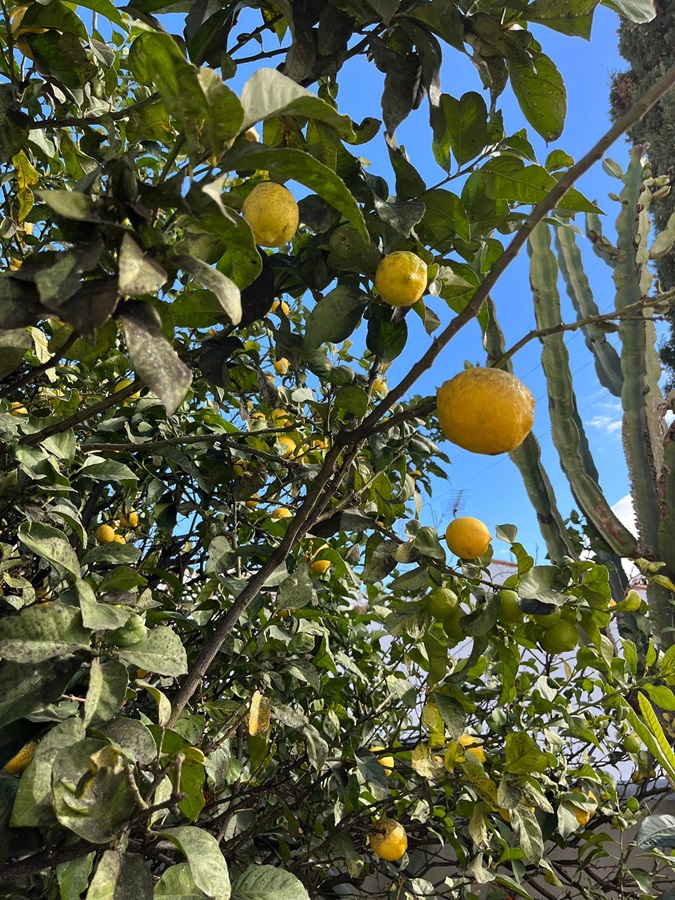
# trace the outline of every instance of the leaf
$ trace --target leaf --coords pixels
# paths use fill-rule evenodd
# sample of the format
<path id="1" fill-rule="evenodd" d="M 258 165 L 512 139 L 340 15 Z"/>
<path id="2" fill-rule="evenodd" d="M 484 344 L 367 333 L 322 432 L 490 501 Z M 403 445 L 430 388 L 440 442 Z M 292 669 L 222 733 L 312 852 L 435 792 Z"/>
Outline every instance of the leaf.
<path id="1" fill-rule="evenodd" d="M 248 145 L 230 153 L 225 160 L 228 169 L 252 171 L 262 169 L 282 178 L 295 180 L 309 188 L 338 210 L 356 229 L 364 240 L 370 240 L 360 208 L 342 179 L 329 168 L 311 155 L 295 148 L 278 147 L 273 149 L 247 144 Z"/>
<path id="2" fill-rule="evenodd" d="M 80 668 L 80 661 L 72 658 L 66 659 L 56 658 L 51 660 L 34 664 L 22 664 L 8 661 L 0 661 L 0 728 L 17 720 L 42 710 L 52 702 L 58 699 L 74 674 Z"/>
<path id="3" fill-rule="evenodd" d="M 147 862 L 140 854 L 124 853 L 106 849 L 99 863 L 86 896 L 86 900 L 113 900 L 113 898 L 140 900 L 153 900 L 153 882 Z"/>
<path id="4" fill-rule="evenodd" d="M 449 149 L 451 149 L 459 166 L 463 165 L 478 156 L 489 142 L 488 133 L 488 109 L 481 95 L 475 92 L 467 92 L 459 100 L 447 94 L 441 94 L 440 107 L 434 129 L 434 151 L 437 161 L 448 171 L 450 167 Z"/>
<path id="5" fill-rule="evenodd" d="M 62 217 L 78 221 L 97 221 L 98 217 L 91 197 L 77 191 L 63 190 L 38 190 L 35 194 L 55 212 Z"/>
<path id="6" fill-rule="evenodd" d="M 93 852 L 76 859 L 57 865 L 56 870 L 59 888 L 59 894 L 60 900 L 80 900 L 81 896 L 89 884 L 90 877 L 94 864 L 95 854 Z"/>
<path id="7" fill-rule="evenodd" d="M 89 685 L 84 706 L 84 725 L 96 724 L 109 721 L 125 702 L 128 683 L 128 673 L 126 667 L 116 660 L 108 660 L 102 663 L 99 659 L 93 659 L 89 675 Z"/>
<path id="8" fill-rule="evenodd" d="M 54 760 L 63 749 L 71 747 L 84 736 L 84 727 L 81 721 L 71 718 L 53 727 L 41 740 L 36 750 L 34 758 L 22 776 L 12 814 L 11 825 L 15 827 L 42 827 L 51 825 L 56 821 L 52 805 L 52 774 Z"/>
<path id="9" fill-rule="evenodd" d="M 645 849 L 675 849 L 675 816 L 666 814 L 648 815 L 641 823 L 638 833 L 635 838 L 636 845 Z"/>
<path id="10" fill-rule="evenodd" d="M 30 550 L 38 556 L 46 560 L 59 570 L 64 570 L 76 578 L 80 576 L 80 563 L 65 534 L 54 527 L 37 522 L 21 523 L 18 532 L 19 540 Z"/>
<path id="11" fill-rule="evenodd" d="M 666 771 L 670 778 L 675 778 L 675 754 L 669 742 L 647 697 L 642 692 L 638 692 L 638 698 L 641 711 L 653 739 L 647 746 Z M 636 728 L 639 735 L 644 739 L 644 735 Z"/>
<path id="12" fill-rule="evenodd" d="M 135 490 L 138 482 L 138 477 L 127 465 L 116 460 L 103 458 L 92 454 L 88 456 L 79 471 L 80 474 L 93 479 L 103 481 L 107 483 L 112 482 L 118 483 L 123 487 Z"/>
<path id="13" fill-rule="evenodd" d="M 384 363 L 390 363 L 402 353 L 407 342 L 408 332 L 406 321 L 396 310 L 383 304 L 373 304 L 370 311 L 366 341 L 367 348 Z"/>
<path id="14" fill-rule="evenodd" d="M 54 601 L 46 605 L 36 605 L 25 608 L 19 614 L 0 618 L 0 657 L 19 663 L 39 663 L 50 658 L 61 657 L 89 648 L 91 643 L 91 633 L 82 626 L 82 616 L 78 609 Z"/>
<path id="15" fill-rule="evenodd" d="M 180 359 L 167 340 L 162 330 L 160 317 L 155 309 L 148 304 L 137 301 L 131 301 L 124 304 L 119 313 L 124 329 L 128 352 L 135 370 L 138 375 L 159 398 L 169 415 L 173 415 L 182 402 L 192 381 L 192 373 Z"/>
<path id="16" fill-rule="evenodd" d="M 527 859 L 537 866 L 544 856 L 544 844 L 541 829 L 534 813 L 529 809 L 520 806 L 510 811 L 510 823 L 518 839 L 519 844 Z"/>
<path id="17" fill-rule="evenodd" d="M 529 21 L 541 24 L 561 33 L 572 36 L 579 36 L 590 41 L 593 13 L 599 0 L 536 0 L 528 9 L 527 17 Z"/>
<path id="18" fill-rule="evenodd" d="M 515 96 L 526 119 L 548 143 L 560 137 L 564 126 L 567 107 L 567 96 L 564 81 L 553 61 L 543 53 L 536 53 L 532 62 L 516 58 L 509 59 L 508 64 L 511 83 Z"/>
<path id="19" fill-rule="evenodd" d="M 0 330 L 0 380 L 4 379 L 20 365 L 24 358 L 25 354 L 32 346 L 32 341 L 28 332 L 24 329 L 12 329 L 10 330 Z"/>
<path id="20" fill-rule="evenodd" d="M 299 711 L 277 703 L 273 708 L 274 715 L 281 723 L 303 734 L 307 742 L 307 751 L 310 764 L 318 771 L 322 769 L 328 753 L 328 746 L 317 730 L 309 721 L 305 715 Z"/>
<path id="21" fill-rule="evenodd" d="M 514 774 L 528 775 L 535 772 L 543 772 L 554 763 L 551 754 L 541 751 L 533 739 L 524 732 L 509 732 L 506 736 L 506 762 L 505 771 Z"/>
<path id="22" fill-rule="evenodd" d="M 161 265 L 143 252 L 129 234 L 125 232 L 118 259 L 119 282 L 119 290 L 121 294 L 135 297 L 147 293 L 155 294 L 168 279 L 168 275 Z"/>
<path id="23" fill-rule="evenodd" d="M 140 765 L 149 766 L 157 759 L 157 747 L 152 734 L 148 728 L 138 720 L 125 717 L 120 717 L 108 722 L 97 729 L 113 743 L 119 745 L 130 758 Z"/>
<path id="24" fill-rule="evenodd" d="M 656 9 L 653 0 L 601 0 L 603 5 L 613 10 L 622 16 L 637 24 L 644 24 L 652 21 L 656 15 Z"/>
<path id="25" fill-rule="evenodd" d="M 269 698 L 263 696 L 257 689 L 252 696 L 249 713 L 248 726 L 248 733 L 253 736 L 262 733 L 267 732 L 270 726 L 270 720 L 271 706 Z"/>
<path id="26" fill-rule="evenodd" d="M 205 288 L 215 296 L 232 325 L 238 325 L 242 318 L 241 292 L 235 283 L 229 278 L 214 268 L 194 257 L 182 256 L 177 258 L 177 264 L 187 272 Z"/>
<path id="27" fill-rule="evenodd" d="M 260 68 L 245 83 L 241 92 L 241 103 L 244 109 L 244 122 L 241 127 L 241 132 L 255 124 L 273 116 L 298 116 L 303 118 L 320 120 L 334 127 L 342 139 L 349 141 L 355 139 L 351 121 L 348 116 L 339 114 L 333 107 L 277 70 L 270 68 Z"/>
<path id="28" fill-rule="evenodd" d="M 227 865 L 216 840 L 212 835 L 200 828 L 189 826 L 181 826 L 161 832 L 161 836 L 170 841 L 182 851 L 186 858 L 195 884 L 209 897 L 213 897 L 219 900 L 230 900 L 231 889 Z"/>
<path id="29" fill-rule="evenodd" d="M 19 152 L 26 142 L 29 134 L 28 119 L 20 112 L 16 97 L 16 88 L 10 84 L 1 84 L 0 89 L 0 162 L 7 162 Z"/>
<path id="30" fill-rule="evenodd" d="M 146 638 L 128 648 L 118 648 L 117 652 L 118 656 L 127 662 L 139 667 L 161 675 L 176 677 L 188 673 L 186 652 L 178 635 L 168 626 L 158 626 L 149 630 Z"/>
<path id="31" fill-rule="evenodd" d="M 205 900 L 207 895 L 196 886 L 188 863 L 181 863 L 169 867 L 163 873 L 154 890 L 154 900 Z"/>
<path id="32" fill-rule="evenodd" d="M 669 711 L 675 711 L 675 694 L 668 688 L 662 685 L 646 685 L 645 688 L 649 695 L 650 700 L 662 709 Z"/>
<path id="33" fill-rule="evenodd" d="M 307 319 L 305 334 L 305 345 L 310 350 L 318 349 L 325 342 L 338 343 L 349 337 L 357 326 L 367 306 L 368 296 L 353 286 L 338 285 L 317 303 Z"/>
<path id="34" fill-rule="evenodd" d="M 283 580 L 279 587 L 277 597 L 277 607 L 280 609 L 297 609 L 306 606 L 311 602 L 314 595 L 314 589 L 312 580 L 305 571 L 295 570 L 297 571 Z"/>
<path id="35" fill-rule="evenodd" d="M 232 900 L 287 900 L 310 900 L 309 895 L 300 881 L 292 874 L 279 868 L 268 865 L 250 866 L 235 882 L 232 893 Z"/>

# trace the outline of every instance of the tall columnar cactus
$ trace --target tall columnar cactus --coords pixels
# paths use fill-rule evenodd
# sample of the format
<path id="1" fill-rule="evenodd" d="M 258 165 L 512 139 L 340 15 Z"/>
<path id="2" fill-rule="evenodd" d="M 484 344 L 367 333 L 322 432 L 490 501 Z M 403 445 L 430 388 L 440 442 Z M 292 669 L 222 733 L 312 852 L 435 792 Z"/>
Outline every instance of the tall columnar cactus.
<path id="1" fill-rule="evenodd" d="M 675 583 L 675 426 L 667 430 L 664 417 L 669 405 L 659 387 L 660 373 L 652 308 L 646 304 L 654 279 L 647 264 L 663 247 L 648 248 L 649 222 L 648 210 L 654 182 L 642 157 L 642 148 L 635 147 L 625 174 L 613 163 L 610 170 L 624 183 L 619 198 L 622 208 L 617 220 L 617 243 L 615 248 L 600 233 L 596 217 L 589 217 L 586 228 L 598 254 L 612 267 L 621 351 L 617 354 L 593 322 L 584 328 L 587 345 L 594 355 L 599 379 L 610 392 L 621 398 L 623 417 L 622 433 L 638 529 L 637 540 L 621 523 L 611 509 L 599 485 L 597 471 L 577 408 L 567 350 L 561 331 L 542 336 L 542 362 L 547 381 L 553 440 L 579 508 L 612 550 L 615 569 L 621 569 L 621 558 L 644 558 L 666 564 L 659 579 L 648 587 L 654 633 L 663 646 L 675 645 L 675 595 L 666 587 L 668 578 Z M 598 315 L 573 231 L 565 221 L 555 226 L 557 258 L 551 247 L 551 230 L 549 224 L 538 225 L 529 242 L 531 280 L 537 325 L 539 330 L 555 328 L 562 322 L 557 278 L 561 271 L 579 320 Z M 532 485 L 541 478 L 538 461 L 526 474 L 526 485 L 536 505 L 541 502 Z"/>

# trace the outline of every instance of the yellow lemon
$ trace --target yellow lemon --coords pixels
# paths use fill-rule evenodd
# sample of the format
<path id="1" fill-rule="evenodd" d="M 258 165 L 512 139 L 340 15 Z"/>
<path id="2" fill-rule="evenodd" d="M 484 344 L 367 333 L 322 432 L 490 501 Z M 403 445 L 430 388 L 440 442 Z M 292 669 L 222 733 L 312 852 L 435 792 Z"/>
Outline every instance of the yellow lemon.
<path id="1" fill-rule="evenodd" d="M 381 755 L 377 755 L 377 760 L 384 769 L 388 778 L 394 770 L 394 757 L 390 755 L 383 756 Z M 385 750 L 385 747 L 381 745 L 375 745 L 369 748 L 372 753 L 377 754 Z"/>
<path id="2" fill-rule="evenodd" d="M 280 520 L 284 519 L 291 518 L 293 514 L 290 510 L 284 507 L 281 507 L 274 510 L 271 514 L 270 518 L 273 520 Z"/>
<path id="3" fill-rule="evenodd" d="M 288 372 L 289 368 L 289 362 L 286 358 L 282 358 L 275 361 L 273 365 L 276 373 L 283 376 Z"/>
<path id="4" fill-rule="evenodd" d="M 244 461 L 240 461 L 233 464 L 232 468 L 234 476 L 241 477 L 245 474 L 245 465 Z"/>
<path id="5" fill-rule="evenodd" d="M 21 775 L 32 761 L 34 757 L 35 751 L 38 745 L 37 742 L 29 742 L 11 759 L 7 763 L 4 767 L 4 771 L 11 775 Z"/>
<path id="6" fill-rule="evenodd" d="M 16 401 L 11 403 L 11 415 L 14 416 L 27 415 L 27 408 L 21 403 Z"/>
<path id="7" fill-rule="evenodd" d="M 110 543 L 115 541 L 117 536 L 114 530 L 110 525 L 102 524 L 95 530 L 95 538 L 98 544 L 102 545 Z"/>
<path id="8" fill-rule="evenodd" d="M 275 300 L 271 307 L 270 312 L 275 313 L 278 315 L 280 310 L 286 316 L 288 316 L 290 312 L 290 308 L 288 303 L 284 301 Z"/>
<path id="9" fill-rule="evenodd" d="M 376 394 L 386 395 L 389 391 L 386 381 L 382 377 L 378 376 L 373 380 L 372 385 L 372 392 Z"/>
<path id="10" fill-rule="evenodd" d="M 134 529 L 138 527 L 139 523 L 139 516 L 137 512 L 132 509 L 125 515 L 120 518 L 120 523 L 124 528 Z"/>
<path id="11" fill-rule="evenodd" d="M 284 449 L 282 452 L 282 457 L 287 458 L 293 456 L 296 451 L 296 443 L 290 436 L 283 434 L 277 437 L 277 441 Z"/>
<path id="12" fill-rule="evenodd" d="M 412 305 L 423 296 L 427 283 L 427 265 L 420 257 L 409 251 L 396 251 L 385 256 L 378 266 L 375 277 L 375 285 L 383 301 L 389 305 L 405 307 Z"/>
<path id="13" fill-rule="evenodd" d="M 591 810 L 586 810 L 573 804 L 569 804 L 577 820 L 578 824 L 582 827 L 588 824 L 588 823 L 594 814 L 598 804 L 597 796 L 590 790 L 587 795 L 588 801 L 594 804 L 594 808 Z"/>
<path id="14" fill-rule="evenodd" d="M 375 854 L 381 858 L 390 861 L 395 861 L 401 858 L 407 850 L 408 844 L 407 834 L 403 826 L 395 820 L 388 818 L 383 818 L 374 825 L 369 833 L 369 839 L 370 845 Z"/>
<path id="15" fill-rule="evenodd" d="M 312 575 L 324 575 L 330 567 L 332 561 L 324 559 L 318 559 L 320 560 L 315 560 L 309 565 L 309 570 Z"/>
<path id="16" fill-rule="evenodd" d="M 257 185 L 245 199 L 242 209 L 243 217 L 252 229 L 256 243 L 268 247 L 280 247 L 289 242 L 297 231 L 299 223 L 299 211 L 298 206 L 291 192 L 285 187 L 273 182 L 266 182 Z"/>
<path id="17" fill-rule="evenodd" d="M 259 494 L 254 494 L 245 503 L 246 507 L 251 508 L 249 509 L 254 509 L 258 506 L 259 502 Z"/>
<path id="18" fill-rule="evenodd" d="M 485 524 L 474 517 L 465 516 L 454 519 L 448 526 L 446 530 L 446 541 L 451 552 L 462 559 L 472 559 L 482 556 L 487 550 L 491 540 L 491 535 Z"/>
<path id="19" fill-rule="evenodd" d="M 126 540 L 125 539 L 122 535 L 118 535 L 116 534 L 113 539 L 113 543 L 114 542 L 121 544 L 126 544 Z"/>
<path id="20" fill-rule="evenodd" d="M 457 741 L 453 740 L 449 742 L 446 752 L 446 768 L 448 761 L 457 762 L 461 762 L 464 752 L 472 754 L 481 764 L 485 764 L 486 758 L 485 753 L 479 738 L 474 735 L 468 734 L 462 734 Z"/>
<path id="21" fill-rule="evenodd" d="M 535 400 L 529 389 L 513 375 L 502 370 L 487 368 L 472 368 L 463 371 L 442 385 L 437 392 L 437 410 L 440 427 L 447 439 L 470 452 L 493 455 L 513 450 L 525 440 L 533 425 Z"/>

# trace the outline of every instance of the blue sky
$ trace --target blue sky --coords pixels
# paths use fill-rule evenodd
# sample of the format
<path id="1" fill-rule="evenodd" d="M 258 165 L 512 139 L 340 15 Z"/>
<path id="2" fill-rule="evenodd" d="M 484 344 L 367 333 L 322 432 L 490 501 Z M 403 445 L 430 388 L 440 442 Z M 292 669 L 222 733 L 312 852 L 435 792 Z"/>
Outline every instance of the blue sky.
<path id="1" fill-rule="evenodd" d="M 568 90 L 568 114 L 562 138 L 548 146 L 527 128 L 541 162 L 557 146 L 579 159 L 609 128 L 608 102 L 610 73 L 625 66 L 617 51 L 618 16 L 603 7 L 597 8 L 590 42 L 568 37 L 543 28 L 534 29 L 537 37 L 562 72 Z M 519 527 L 519 538 L 540 562 L 546 554 L 536 520 L 518 472 L 507 456 L 493 458 L 474 455 L 446 443 L 443 449 L 450 455 L 449 480 L 435 482 L 433 499 L 424 498 L 423 520 L 444 530 L 452 515 L 457 493 L 461 492 L 459 513 L 479 517 L 492 531 L 497 524 L 512 523 Z M 619 401 L 602 389 L 595 376 L 593 361 L 579 332 L 566 335 L 579 408 L 610 504 L 615 504 L 628 494 L 628 482 L 621 445 Z M 566 517 L 574 505 L 551 439 L 539 342 L 532 342 L 514 358 L 515 373 L 528 384 L 537 399 L 534 431 L 542 445 L 543 459 L 555 487 L 561 512 Z M 493 290 L 508 347 L 534 325 L 526 254 L 524 250 Z M 361 56 L 348 62 L 340 72 L 339 110 L 357 121 L 378 114 L 384 76 Z M 432 370 L 418 382 L 418 393 L 429 394 L 463 367 L 465 359 L 477 364 L 484 361 L 478 326 L 470 324 L 440 356 Z M 400 126 L 396 136 L 430 186 L 445 175 L 433 158 L 426 102 Z M 607 200 L 607 193 L 620 190 L 619 182 L 607 175 L 599 163 L 576 185 L 605 211 L 604 232 L 612 238 L 618 205 Z M 446 47 L 441 88 L 457 97 L 468 90 L 481 91 L 479 76 L 467 58 Z M 613 286 L 610 269 L 587 248 L 583 252 L 597 304 L 603 312 L 613 307 Z M 415 315 L 409 316 L 409 347 L 387 372 L 390 385 L 396 383 L 430 343 Z M 382 132 L 372 142 L 353 149 L 371 162 L 371 172 L 385 177 L 393 188 L 394 181 Z M 527 125 L 508 87 L 500 101 L 508 134 Z M 608 153 L 625 169 L 628 146 L 622 139 Z M 236 91 L 259 64 L 242 66 L 232 83 Z M 445 325 L 452 316 L 440 299 L 427 298 Z M 576 318 L 561 286 L 566 322 Z M 495 545 L 495 556 L 507 557 L 506 545 Z M 583 229 L 582 216 L 577 216 L 577 224 Z"/>

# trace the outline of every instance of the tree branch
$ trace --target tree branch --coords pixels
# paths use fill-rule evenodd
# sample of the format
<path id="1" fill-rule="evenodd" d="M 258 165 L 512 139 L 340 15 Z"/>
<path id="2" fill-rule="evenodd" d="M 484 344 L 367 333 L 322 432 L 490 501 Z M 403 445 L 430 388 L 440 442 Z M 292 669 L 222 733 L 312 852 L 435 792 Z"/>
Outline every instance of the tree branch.
<path id="1" fill-rule="evenodd" d="M 9 382 L 3 390 L 4 395 L 27 384 L 35 378 L 49 370 L 50 368 L 54 368 L 60 360 L 72 346 L 77 339 L 77 335 L 73 332 L 66 340 L 62 346 L 50 359 L 43 363 L 30 369 L 29 371 Z"/>

